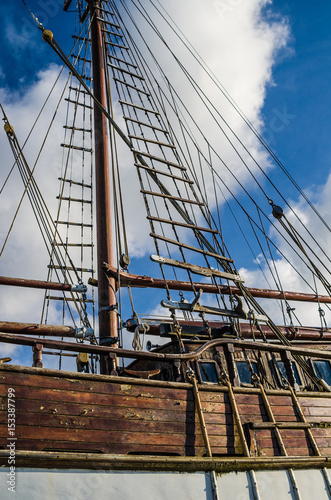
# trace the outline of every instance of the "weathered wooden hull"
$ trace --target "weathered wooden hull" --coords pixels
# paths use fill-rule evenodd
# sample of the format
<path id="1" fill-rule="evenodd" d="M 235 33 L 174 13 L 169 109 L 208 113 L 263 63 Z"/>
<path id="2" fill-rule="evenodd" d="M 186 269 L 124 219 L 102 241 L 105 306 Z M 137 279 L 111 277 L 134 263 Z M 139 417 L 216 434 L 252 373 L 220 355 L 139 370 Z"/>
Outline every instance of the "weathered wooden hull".
<path id="1" fill-rule="evenodd" d="M 119 377 L 99 376 L 2 365 L 0 373 L 1 384 L 0 447 L 6 449 L 8 434 L 7 394 L 9 388 L 15 389 L 15 404 L 17 449 L 36 451 L 74 451 L 113 454 L 146 454 L 201 457 L 205 455 L 205 447 L 197 414 L 191 384 L 166 382 Z M 326 393 L 308 392 L 297 393 L 297 397 L 307 422 L 306 426 L 300 422 L 289 391 L 283 390 L 266 391 L 272 412 L 278 425 L 288 456 L 314 456 L 314 451 L 307 434 L 307 423 L 322 456 L 331 456 L 331 395 Z M 208 435 L 213 456 L 239 456 L 244 454 L 226 387 L 204 384 L 199 390 Z M 235 398 L 251 455 L 269 457 L 281 455 L 259 388 L 234 388 Z"/>
<path id="2" fill-rule="evenodd" d="M 324 393 L 296 393 L 306 419 L 306 428 L 299 421 L 289 390 L 266 391 L 271 408 L 279 427 L 288 456 L 282 456 L 269 421 L 259 389 L 234 388 L 235 399 L 251 455 L 245 457 L 226 386 L 200 386 L 199 391 L 213 458 L 207 457 L 191 384 L 53 371 L 41 369 L 0 365 L 1 394 L 0 425 L 0 459 L 2 467 L 0 474 L 2 498 L 11 498 L 9 469 L 8 428 L 8 389 L 15 390 L 15 491 L 25 500 L 51 498 L 89 498 L 97 493 L 99 497 L 140 500 L 177 498 L 195 500 L 218 498 L 212 488 L 214 474 L 220 498 L 239 499 L 274 499 L 297 498 L 295 488 L 299 489 L 301 498 L 330 499 L 330 485 L 326 470 L 331 460 L 331 396 Z M 313 424 L 310 428 L 320 453 L 316 455 L 307 434 L 307 423 Z M 270 485 L 275 485 L 274 492 L 270 492 Z"/>

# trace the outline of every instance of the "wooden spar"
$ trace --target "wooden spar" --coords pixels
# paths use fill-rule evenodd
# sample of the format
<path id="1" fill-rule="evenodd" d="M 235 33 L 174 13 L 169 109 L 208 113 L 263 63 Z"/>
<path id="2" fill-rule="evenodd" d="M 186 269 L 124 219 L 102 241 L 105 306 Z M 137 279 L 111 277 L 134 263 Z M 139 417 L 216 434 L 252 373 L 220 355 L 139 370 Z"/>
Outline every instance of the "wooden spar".
<path id="1" fill-rule="evenodd" d="M 0 332 L 35 335 L 63 337 L 74 337 L 76 332 L 75 327 L 52 325 L 44 324 L 30 323 L 8 322 L 0 321 Z"/>
<path id="2" fill-rule="evenodd" d="M 329 465 L 331 459 L 327 456 L 297 456 L 293 457 L 273 456 L 256 456 L 252 457 L 232 456 L 203 457 L 197 456 L 177 456 L 139 455 L 138 460 L 136 455 L 98 453 L 65 451 L 30 451 L 17 449 L 15 454 L 17 466 L 26 467 L 65 469 L 85 469 L 134 471 L 138 470 L 149 471 L 168 471 L 172 472 L 175 470 L 179 472 L 214 471 L 218 473 L 258 470 L 277 470 L 291 467 L 301 469 L 307 468 L 316 470 Z M 10 457 L 10 450 L 0 449 L 0 465 L 6 468 Z"/>
<path id="3" fill-rule="evenodd" d="M 0 332 L 20 335 L 25 334 L 41 335 L 43 336 L 74 337 L 76 333 L 75 328 L 67 326 L 49 325 L 35 323 L 11 322 L 0 321 Z M 279 330 L 290 340 L 303 341 L 318 341 L 322 342 L 331 340 L 331 331 L 327 331 L 320 328 L 307 327 L 291 328 L 282 326 L 278 326 Z M 204 329 L 203 323 L 198 321 L 179 321 L 183 331 L 182 335 L 185 339 L 185 330 L 190 327 L 200 327 L 202 333 Z M 222 322 L 209 322 L 209 325 L 212 329 L 229 330 L 222 333 L 230 333 L 230 324 Z M 241 333 L 244 339 L 251 339 L 252 335 L 249 323 L 240 323 L 240 327 Z M 260 325 L 264 335 L 269 340 L 276 340 L 273 332 L 269 329 L 267 325 Z M 154 320 L 150 325 L 149 334 L 160 336 L 159 326 L 161 325 Z M 128 331 L 134 331 L 136 327 L 136 323 L 131 325 L 129 320 L 126 324 Z M 256 329 L 255 334 L 256 339 L 262 339 L 261 333 Z M 168 335 L 162 334 L 165 336 L 172 336 L 171 331 Z"/>
<path id="4" fill-rule="evenodd" d="M 114 263 L 112 228 L 109 163 L 107 118 L 96 104 L 94 108 L 95 150 L 96 194 L 97 253 L 97 262 L 99 286 L 98 285 L 99 331 L 100 343 L 107 345 L 112 344 L 110 337 L 117 337 L 117 320 L 115 288 L 115 280 L 111 276 L 109 281 L 102 268 L 104 261 Z M 94 2 L 90 1 L 92 51 L 93 69 L 93 92 L 95 97 L 101 104 L 103 108 L 107 108 L 105 76 L 103 54 L 102 34 L 99 19 L 100 15 L 99 8 L 102 1 L 98 0 Z M 107 374 L 106 362 L 103 358 L 100 362 L 101 373 Z"/>
<path id="5" fill-rule="evenodd" d="M 267 352 L 277 352 L 281 353 L 287 351 L 297 355 L 331 360 L 331 352 L 327 350 L 315 349 L 293 346 L 285 346 L 273 343 L 261 343 L 241 340 L 227 339 L 215 339 L 204 343 L 193 352 L 179 353 L 171 354 L 159 352 L 134 351 L 132 350 L 106 346 L 93 345 L 49 339 L 29 337 L 0 332 L 0 342 L 30 346 L 37 344 L 41 344 L 44 348 L 57 349 L 65 351 L 90 353 L 102 355 L 115 354 L 120 357 L 135 359 L 162 360 L 172 362 L 180 360 L 183 361 L 191 361 L 196 359 L 207 350 L 219 346 L 223 346 L 229 343 L 238 348 L 252 349 Z"/>
<path id="6" fill-rule="evenodd" d="M 68 284 L 64 283 L 58 283 L 45 281 L 17 278 L 0 276 L 0 285 L 4 285 L 22 287 L 42 289 L 51 290 L 66 291 L 70 292 L 71 291 L 75 291 L 75 285 Z"/>
<path id="7" fill-rule="evenodd" d="M 253 297 L 275 299 L 283 299 L 296 301 L 322 303 L 331 303 L 331 296 L 319 295 L 295 292 L 272 290 L 246 287 Z M 165 281 L 162 279 L 157 279 L 147 276 L 134 275 L 120 271 L 121 286 L 142 287 L 165 289 Z M 216 294 L 220 292 L 226 295 L 233 294 L 242 295 L 240 288 L 221 285 L 217 287 L 213 284 L 193 282 L 195 289 L 201 289 L 206 293 L 211 293 Z M 167 280 L 166 283 L 169 289 L 187 291 L 193 291 L 191 282 L 171 280 Z M 115 279 L 118 277 L 118 270 L 108 264 L 104 264 L 104 268 L 107 274 Z"/>
<path id="8" fill-rule="evenodd" d="M 305 341 L 322 342 L 331 340 L 331 331 L 321 328 L 315 327 L 296 327 L 276 326 L 286 338 L 291 341 Z M 182 338 L 190 338 L 198 336 L 201 340 L 205 338 L 204 324 L 200 321 L 190 320 L 191 321 L 180 320 L 179 323 L 182 328 Z M 164 325 L 167 324 L 164 320 L 160 321 L 155 320 L 151 321 L 141 318 L 142 323 L 147 322 L 149 326 L 148 335 L 160 336 L 160 324 Z M 220 331 L 219 335 L 227 334 L 231 334 L 231 327 L 230 323 L 208 321 L 209 327 Z M 240 322 L 240 333 L 244 339 L 252 339 L 252 331 L 249 323 Z M 277 340 L 274 333 L 268 326 L 262 324 L 260 327 L 265 338 L 269 340 Z M 126 327 L 129 331 L 133 332 L 137 326 L 137 322 L 130 319 L 126 323 Z M 254 333 L 256 339 L 262 340 L 261 332 L 255 328 Z M 170 326 L 172 323 L 169 319 L 169 334 L 162 333 L 162 336 L 173 336 Z M 193 334 L 189 332 L 192 327 L 195 329 Z"/>

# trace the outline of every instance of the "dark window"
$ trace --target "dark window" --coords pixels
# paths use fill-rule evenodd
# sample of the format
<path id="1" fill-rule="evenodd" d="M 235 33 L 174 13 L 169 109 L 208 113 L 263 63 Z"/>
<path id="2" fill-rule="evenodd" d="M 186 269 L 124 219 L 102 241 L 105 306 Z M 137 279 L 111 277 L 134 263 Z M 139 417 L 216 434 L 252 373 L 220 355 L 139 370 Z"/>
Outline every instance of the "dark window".
<path id="1" fill-rule="evenodd" d="M 219 378 L 217 372 L 216 367 L 214 362 L 199 362 L 199 367 L 201 379 L 202 382 L 217 383 L 219 382 Z"/>
<path id="2" fill-rule="evenodd" d="M 251 385 L 252 384 L 251 375 L 251 371 L 249 365 L 245 362 L 247 361 L 237 361 L 236 364 L 239 377 L 241 383 L 243 384 L 247 384 Z M 252 370 L 253 368 L 254 373 L 258 374 L 257 365 L 255 362 L 251 362 Z"/>
<path id="3" fill-rule="evenodd" d="M 316 372 L 318 376 L 324 379 L 327 383 L 327 384 L 331 385 L 331 369 L 330 362 L 325 360 L 316 360 L 312 362 L 314 363 L 313 364 Z"/>
<path id="4" fill-rule="evenodd" d="M 276 361 L 277 366 L 282 376 L 288 381 L 288 378 L 286 372 L 285 366 L 283 361 Z M 298 385 L 301 385 L 302 383 L 296 365 L 292 360 L 291 363 L 294 375 L 295 380 Z"/>

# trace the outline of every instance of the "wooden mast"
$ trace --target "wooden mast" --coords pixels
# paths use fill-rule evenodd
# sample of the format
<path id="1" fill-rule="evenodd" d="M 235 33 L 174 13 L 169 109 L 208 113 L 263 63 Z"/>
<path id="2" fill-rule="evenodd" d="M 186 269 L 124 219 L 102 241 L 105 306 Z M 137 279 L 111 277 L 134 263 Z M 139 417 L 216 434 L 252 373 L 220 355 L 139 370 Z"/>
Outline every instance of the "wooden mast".
<path id="1" fill-rule="evenodd" d="M 117 315 L 115 308 L 116 303 L 115 288 L 115 281 L 111 278 L 110 283 L 114 286 L 109 286 L 109 281 L 102 268 L 104 262 L 113 263 L 114 257 L 112 231 L 111 202 L 108 146 L 109 142 L 107 119 L 98 106 L 94 106 L 94 132 L 96 203 L 96 221 L 97 255 L 98 297 L 99 338 L 102 345 L 112 345 L 118 334 Z M 93 92 L 96 98 L 104 108 L 107 108 L 102 33 L 99 19 L 102 0 L 90 1 L 91 29 L 93 84 Z M 100 360 L 100 372 L 104 374 L 111 373 L 105 358 Z"/>

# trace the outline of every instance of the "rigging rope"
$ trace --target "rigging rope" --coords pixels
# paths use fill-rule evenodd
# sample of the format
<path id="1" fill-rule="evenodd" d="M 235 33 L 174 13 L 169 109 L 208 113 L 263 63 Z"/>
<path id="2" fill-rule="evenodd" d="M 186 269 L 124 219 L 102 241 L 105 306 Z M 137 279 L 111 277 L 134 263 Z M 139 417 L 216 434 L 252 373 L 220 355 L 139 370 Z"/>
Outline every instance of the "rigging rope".
<path id="1" fill-rule="evenodd" d="M 288 171 L 274 152 L 244 113 L 239 106 L 231 96 L 199 54 L 185 36 L 181 29 L 175 22 L 168 12 L 165 11 L 164 7 L 160 4 L 159 0 L 156 0 L 171 21 L 173 26 L 169 22 L 155 5 L 152 0 L 149 0 L 152 5 L 166 22 L 176 36 L 184 45 L 207 74 L 219 89 L 227 100 L 265 148 L 270 155 L 296 188 L 298 191 L 328 230 L 331 231 L 330 227 L 316 208 Z"/>

